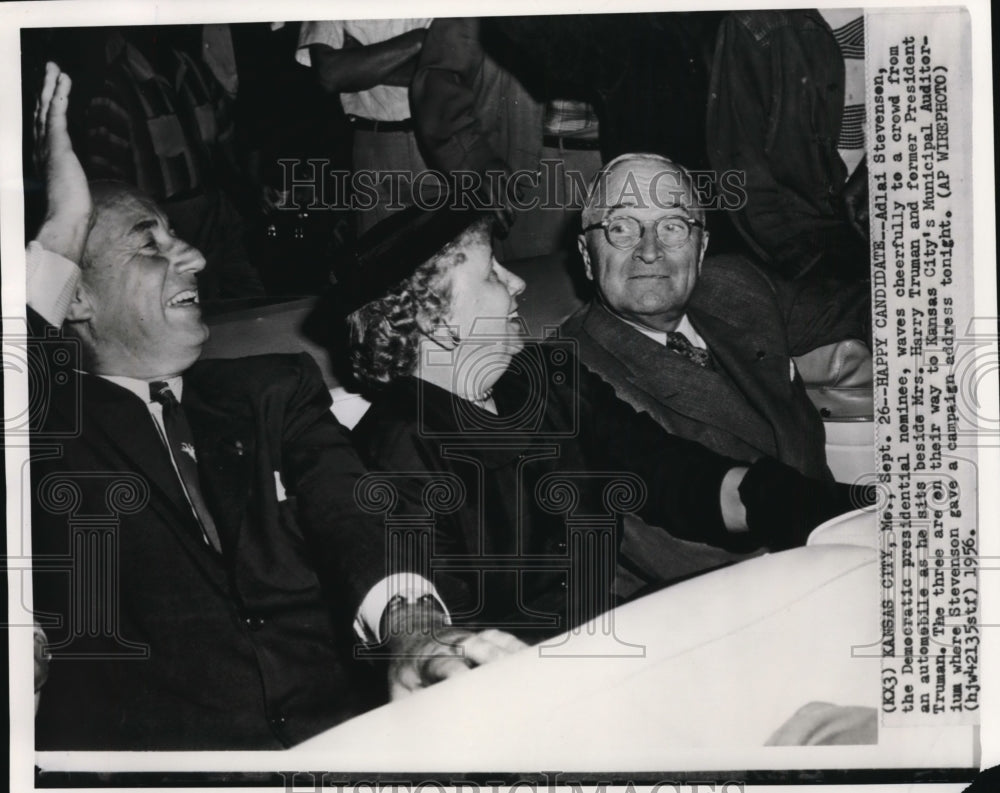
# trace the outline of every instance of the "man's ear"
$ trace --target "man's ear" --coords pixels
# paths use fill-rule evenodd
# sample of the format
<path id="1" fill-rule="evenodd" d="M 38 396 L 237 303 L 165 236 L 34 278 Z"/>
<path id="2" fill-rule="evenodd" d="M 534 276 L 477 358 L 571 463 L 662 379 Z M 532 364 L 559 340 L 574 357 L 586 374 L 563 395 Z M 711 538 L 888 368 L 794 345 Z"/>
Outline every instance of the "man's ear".
<path id="1" fill-rule="evenodd" d="M 703 262 L 709 241 L 709 233 L 706 229 L 702 234 L 698 263 L 698 274 L 700 275 Z"/>
<path id="2" fill-rule="evenodd" d="M 94 315 L 94 309 L 91 296 L 85 285 L 81 282 L 77 287 L 69 306 L 65 319 L 66 322 L 85 322 L 91 320 Z"/>
<path id="3" fill-rule="evenodd" d="M 586 242 L 585 235 L 579 234 L 577 240 L 578 248 L 584 264 L 585 272 L 587 278 L 592 281 L 594 280 L 590 256 Z"/>

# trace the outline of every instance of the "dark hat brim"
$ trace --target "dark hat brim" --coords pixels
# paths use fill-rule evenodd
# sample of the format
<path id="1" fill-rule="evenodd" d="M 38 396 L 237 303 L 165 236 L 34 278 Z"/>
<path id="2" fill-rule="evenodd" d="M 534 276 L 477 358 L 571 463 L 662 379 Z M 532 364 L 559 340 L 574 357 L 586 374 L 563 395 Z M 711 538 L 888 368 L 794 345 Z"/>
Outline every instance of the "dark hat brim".
<path id="1" fill-rule="evenodd" d="M 394 213 L 374 226 L 359 238 L 351 254 L 343 258 L 335 270 L 337 302 L 340 312 L 346 315 L 385 295 L 394 287 L 413 275 L 418 267 L 432 258 L 485 214 L 481 211 L 469 208 L 448 206 L 433 210 L 412 206 Z"/>

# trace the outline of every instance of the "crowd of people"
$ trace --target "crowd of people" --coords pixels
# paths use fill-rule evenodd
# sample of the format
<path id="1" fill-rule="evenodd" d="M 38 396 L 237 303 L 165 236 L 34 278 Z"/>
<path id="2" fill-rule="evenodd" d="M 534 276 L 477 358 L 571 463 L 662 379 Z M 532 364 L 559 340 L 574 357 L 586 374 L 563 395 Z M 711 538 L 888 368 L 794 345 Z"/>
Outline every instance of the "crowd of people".
<path id="1" fill-rule="evenodd" d="M 869 336 L 863 144 L 858 145 L 850 60 L 860 45 L 856 21 L 807 12 L 305 22 L 293 32 L 239 25 L 101 31 L 102 74 L 71 76 L 47 62 L 32 119 L 38 217 L 27 238 L 28 319 L 43 368 L 70 383 L 33 402 L 32 529 L 36 558 L 70 561 L 33 570 L 38 628 L 36 744 L 40 749 L 286 748 L 383 702 L 553 637 L 602 614 L 625 598 L 612 584 L 626 525 L 651 549 L 650 586 L 671 584 L 666 537 L 703 543 L 721 554 L 703 570 L 750 552 L 795 548 L 824 520 L 874 501 L 870 489 L 835 482 L 825 460 L 823 426 L 792 358 L 832 342 Z M 323 277 L 282 282 L 259 264 L 248 225 L 302 212 L 277 163 L 319 143 L 289 142 L 261 97 L 286 103 L 249 53 L 266 41 L 341 119 L 325 157 L 353 174 L 399 174 L 323 217 L 325 243 L 311 252 Z M 308 354 L 199 361 L 208 334 L 201 301 L 255 297 L 307 283 L 331 291 L 319 305 L 340 335 L 352 382 L 373 403 L 355 428 L 338 423 L 317 365 Z M 504 264 L 573 247 L 593 295 L 550 339 L 529 339 L 517 305 L 528 285 Z M 826 116 L 752 104 L 781 90 L 748 83 L 813 71 Z M 614 518 L 597 543 L 578 542 L 567 524 L 568 498 L 575 510 Z M 720 179 L 700 179 L 711 170 L 745 174 L 742 204 L 725 214 Z M 528 208 L 549 185 L 529 179 L 541 162 L 560 165 L 555 207 Z M 287 271 L 303 248 L 273 248 Z M 766 57 L 798 65 L 776 70 Z"/>

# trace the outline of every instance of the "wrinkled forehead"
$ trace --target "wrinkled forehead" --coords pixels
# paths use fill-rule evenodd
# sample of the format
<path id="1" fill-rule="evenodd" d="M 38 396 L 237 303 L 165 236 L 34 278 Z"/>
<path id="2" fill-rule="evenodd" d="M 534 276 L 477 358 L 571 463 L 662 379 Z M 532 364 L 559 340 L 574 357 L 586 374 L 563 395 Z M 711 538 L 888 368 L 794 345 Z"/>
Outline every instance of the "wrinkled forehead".
<path id="1" fill-rule="evenodd" d="M 151 198 L 137 191 L 120 186 L 93 188 L 93 224 L 87 239 L 85 257 L 90 265 L 101 264 L 107 256 L 117 250 L 127 248 L 150 228 L 161 227 L 169 230 L 169 221 Z"/>
<path id="2" fill-rule="evenodd" d="M 651 210 L 650 214 L 678 208 L 687 210 L 693 217 L 702 218 L 703 212 L 690 177 L 684 169 L 665 159 L 646 157 L 628 157 L 606 167 L 595 179 L 591 186 L 591 191 L 583 211 L 583 224 L 588 225 L 601 220 L 613 209 L 620 207 L 629 207 L 641 210 Z"/>

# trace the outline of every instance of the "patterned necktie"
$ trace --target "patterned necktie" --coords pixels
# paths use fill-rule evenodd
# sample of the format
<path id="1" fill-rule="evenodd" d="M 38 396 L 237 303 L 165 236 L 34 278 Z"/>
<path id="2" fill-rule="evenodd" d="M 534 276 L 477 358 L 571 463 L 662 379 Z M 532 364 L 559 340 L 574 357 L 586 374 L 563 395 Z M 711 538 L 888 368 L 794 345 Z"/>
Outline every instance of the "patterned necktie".
<path id="1" fill-rule="evenodd" d="M 216 552 L 221 552 L 221 543 L 217 529 L 201 493 L 192 433 L 182 408 L 176 397 L 166 382 L 156 381 L 150 383 L 150 399 L 162 405 L 163 411 L 163 422 L 167 440 L 184 489 L 193 508 L 202 530 L 204 539 Z"/>
<path id="2" fill-rule="evenodd" d="M 682 333 L 675 331 L 669 331 L 666 335 L 666 347 L 671 351 L 681 355 L 696 364 L 702 367 L 708 367 L 710 362 L 708 351 L 697 347 L 693 346 L 686 336 Z"/>

